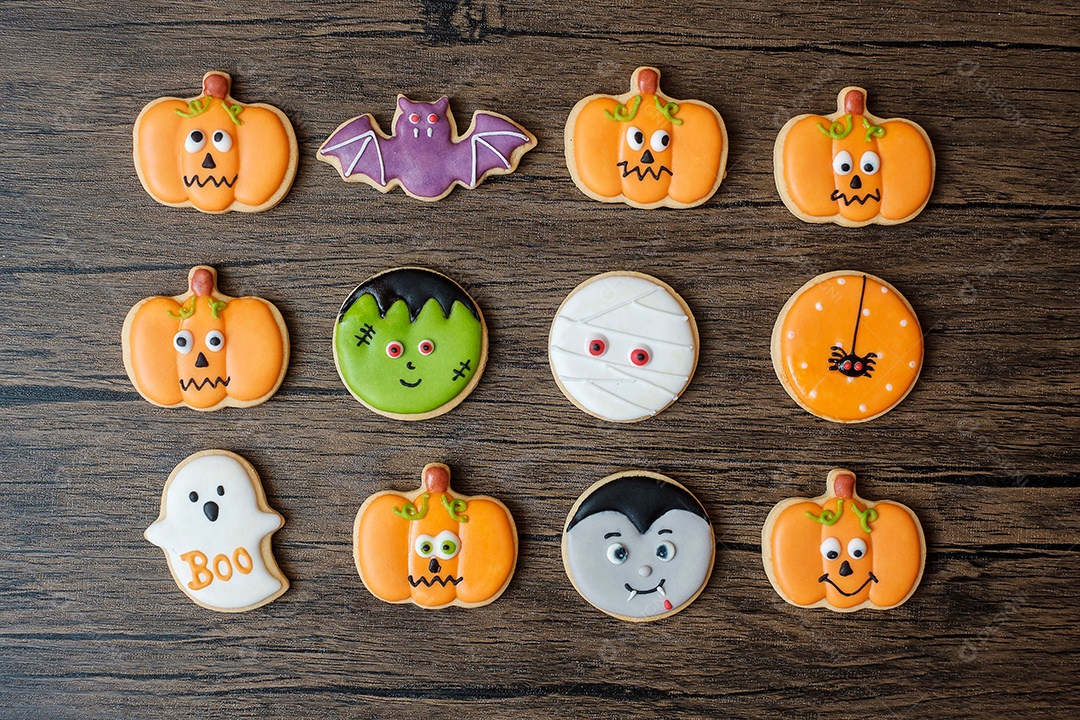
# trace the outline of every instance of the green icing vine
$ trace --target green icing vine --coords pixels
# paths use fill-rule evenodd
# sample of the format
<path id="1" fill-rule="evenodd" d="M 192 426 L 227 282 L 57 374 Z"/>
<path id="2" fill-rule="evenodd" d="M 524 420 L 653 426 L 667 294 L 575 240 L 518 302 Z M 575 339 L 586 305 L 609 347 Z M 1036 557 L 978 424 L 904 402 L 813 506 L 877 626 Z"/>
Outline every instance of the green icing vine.
<path id="1" fill-rule="evenodd" d="M 626 105 L 618 104 L 613 112 L 605 110 L 605 115 L 609 120 L 623 122 L 631 120 L 636 116 L 641 100 L 641 96 L 639 95 L 633 98 L 628 109 Z"/>
<path id="2" fill-rule="evenodd" d="M 832 526 L 839 520 L 842 515 L 843 509 L 843 500 L 837 497 L 837 508 L 835 512 L 823 508 L 820 516 L 816 516 L 810 512 L 806 511 L 806 516 L 817 522 L 827 526 Z"/>
<path id="3" fill-rule="evenodd" d="M 412 504 L 406 504 L 400 508 L 393 508 L 394 514 L 407 520 L 412 521 L 422 520 L 426 515 L 428 511 L 428 505 L 429 493 L 424 493 L 420 496 L 421 504 L 419 510 Z"/>
<path id="4" fill-rule="evenodd" d="M 835 140 L 839 140 L 844 138 L 852 131 L 852 116 L 850 113 L 844 116 L 844 122 L 837 120 L 832 122 L 831 126 L 827 129 L 820 123 L 817 124 L 818 129 L 827 136 Z"/>
<path id="5" fill-rule="evenodd" d="M 454 521 L 463 523 L 468 522 L 469 518 L 463 514 L 467 507 L 467 502 L 459 498 L 451 500 L 447 494 L 443 494 L 441 497 L 442 504 L 450 516 Z"/>
<path id="6" fill-rule="evenodd" d="M 211 298 L 208 298 L 208 302 L 213 316 L 215 318 L 220 318 L 220 312 L 226 307 L 227 303 L 226 301 L 216 301 Z"/>
<path id="7" fill-rule="evenodd" d="M 178 313 L 172 311 L 168 311 L 168 314 L 173 317 L 181 320 L 185 320 L 191 317 L 195 311 L 195 304 L 194 300 L 189 308 L 182 305 L 181 306 Z"/>
<path id="8" fill-rule="evenodd" d="M 185 111 L 178 108 L 174 110 L 177 115 L 190 119 L 198 116 L 206 112 L 210 107 L 212 100 L 210 97 L 197 98 L 188 102 L 188 110 Z"/>
<path id="9" fill-rule="evenodd" d="M 885 129 L 881 126 L 875 125 L 871 125 L 867 119 L 863 117 L 862 121 L 864 129 L 866 127 L 866 132 L 864 138 L 865 142 L 870 142 L 871 137 L 883 137 L 885 133 Z"/>
<path id="10" fill-rule="evenodd" d="M 872 530 L 868 524 L 875 521 L 878 519 L 878 512 L 873 508 L 868 508 L 861 513 L 853 501 L 850 506 L 859 518 L 862 529 L 869 534 Z"/>
<path id="11" fill-rule="evenodd" d="M 682 125 L 684 121 L 681 119 L 674 117 L 679 109 L 679 105 L 673 102 L 670 102 L 666 104 L 661 103 L 659 97 L 654 95 L 654 101 L 657 108 L 671 123 L 677 126 Z"/>
<path id="12" fill-rule="evenodd" d="M 224 102 L 220 104 L 228 114 L 231 120 L 238 126 L 243 124 L 243 121 L 238 116 L 244 109 L 242 105 L 236 104 L 230 106 Z"/>

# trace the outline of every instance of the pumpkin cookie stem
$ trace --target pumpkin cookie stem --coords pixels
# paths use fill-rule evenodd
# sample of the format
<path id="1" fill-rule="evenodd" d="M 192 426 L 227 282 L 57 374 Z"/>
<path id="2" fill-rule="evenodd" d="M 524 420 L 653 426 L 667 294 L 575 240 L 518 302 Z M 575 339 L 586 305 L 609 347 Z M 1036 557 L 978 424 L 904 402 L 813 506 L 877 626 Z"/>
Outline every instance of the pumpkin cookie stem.
<path id="1" fill-rule="evenodd" d="M 853 88 L 846 94 L 844 102 L 845 113 L 856 115 L 863 115 L 865 112 L 865 101 L 866 95 L 865 90 L 858 88 Z"/>
<path id="2" fill-rule="evenodd" d="M 190 287 L 192 292 L 199 297 L 211 296 L 216 289 L 216 278 L 213 271 L 209 268 L 200 266 L 193 269 L 190 278 Z"/>
<path id="3" fill-rule="evenodd" d="M 430 463 L 424 467 L 422 475 L 425 489 L 432 494 L 439 494 L 446 493 L 449 488 L 450 475 L 448 466 L 440 463 Z"/>
<path id="4" fill-rule="evenodd" d="M 203 82 L 203 94 L 223 101 L 229 95 L 231 82 L 231 77 L 226 73 L 219 71 L 209 71 L 204 75 Z"/>
<path id="5" fill-rule="evenodd" d="M 655 69 L 646 67 L 640 70 L 637 79 L 638 88 L 642 94 L 653 95 L 658 91 L 659 75 Z"/>

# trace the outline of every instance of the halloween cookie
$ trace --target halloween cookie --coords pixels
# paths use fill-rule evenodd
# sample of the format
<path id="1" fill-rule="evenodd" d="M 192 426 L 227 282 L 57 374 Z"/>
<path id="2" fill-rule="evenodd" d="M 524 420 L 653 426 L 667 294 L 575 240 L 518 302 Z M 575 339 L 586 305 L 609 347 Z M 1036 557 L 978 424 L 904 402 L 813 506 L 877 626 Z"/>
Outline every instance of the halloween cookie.
<path id="1" fill-rule="evenodd" d="M 298 159 L 297 141 L 290 121 L 278 108 L 262 103 L 243 104 L 230 96 L 231 75 L 218 70 L 204 74 L 202 94 L 192 98 L 161 97 L 147 104 L 137 117 L 134 128 L 134 163 L 143 188 L 159 203 L 175 207 L 193 207 L 208 214 L 230 211 L 256 212 L 272 208 L 287 194 L 294 180 Z"/>
<path id="2" fill-rule="evenodd" d="M 391 603 L 413 603 L 428 610 L 450 606 L 475 607 L 491 603 L 503 593 L 511 579 L 516 565 L 518 545 L 516 526 L 508 508 L 496 499 L 486 496 L 466 496 L 455 493 L 450 487 L 450 474 L 447 465 L 432 462 L 423 468 L 421 487 L 411 492 L 382 491 L 369 497 L 358 511 L 354 526 L 354 559 L 361 579 L 369 591 L 379 599 Z"/>
<path id="3" fill-rule="evenodd" d="M 891 501 L 869 501 L 859 497 L 855 490 L 855 475 L 848 470 L 834 469 L 828 475 L 826 493 L 816 498 L 789 498 L 777 504 L 770 512 L 762 530 L 762 551 L 765 570 L 774 589 L 787 602 L 800 607 L 825 607 L 833 611 L 848 612 L 865 608 L 883 610 L 899 606 L 908 600 L 918 586 L 924 570 L 926 551 L 925 539 L 919 520 L 907 506 Z"/>
<path id="4" fill-rule="evenodd" d="M 663 475 L 649 471 L 633 470 L 610 475 L 589 487 L 571 508 L 563 531 L 562 550 L 564 566 L 574 588 L 588 602 L 609 615 L 635 622 L 657 620 L 677 613 L 694 601 L 703 590 L 711 574 L 715 555 L 715 538 L 704 508 L 685 487 Z"/>
<path id="5" fill-rule="evenodd" d="M 463 401 L 478 383 L 486 363 L 488 342 L 486 325 L 478 305 L 456 282 L 441 274 L 428 269 L 407 267 L 387 271 L 372 277 L 356 287 L 342 305 L 334 328 L 333 351 L 338 373 L 349 392 L 366 407 L 379 414 L 400 420 L 421 420 L 446 413 Z"/>
<path id="6" fill-rule="evenodd" d="M 853 271 L 837 271 L 820 275 L 804 285 L 784 305 L 773 328 L 771 351 L 774 370 L 788 394 L 803 408 L 814 415 L 833 422 L 854 423 L 870 420 L 887 412 L 903 400 L 912 389 L 920 373 L 923 359 L 923 334 L 912 307 L 894 287 L 877 277 Z"/>
<path id="7" fill-rule="evenodd" d="M 832 222 L 842 226 L 858 227 L 870 224 L 898 224 L 910 220 L 920 213 L 929 200 L 935 177 L 935 157 L 929 137 L 919 125 L 903 118 L 881 119 L 866 111 L 866 90 L 856 87 L 847 87 L 839 92 L 836 112 L 829 115 L 800 115 L 788 121 L 780 131 L 774 147 L 774 173 L 777 190 L 788 209 L 803 221 L 814 223 Z"/>
<path id="8" fill-rule="evenodd" d="M 165 407 L 185 406 L 198 410 L 209 411 L 228 406 L 246 407 L 263 403 L 277 391 L 286 373 L 290 350 L 288 332 L 281 314 L 273 304 L 259 297 L 232 298 L 217 291 L 215 269 L 198 265 L 188 273 L 188 292 L 174 297 L 150 297 L 139 302 L 127 313 L 122 332 L 123 361 L 128 376 L 138 392 L 151 403 Z"/>
<path id="9" fill-rule="evenodd" d="M 587 97 L 576 103 L 565 125 L 565 157 L 572 179 L 583 194 L 602 202 L 622 202 L 638 208 L 688 208 L 702 204 L 715 194 L 725 175 L 728 145 L 725 123 L 713 106 L 697 100 L 673 100 L 659 90 L 660 72 L 654 67 L 640 67 L 632 74 L 629 92 L 618 96 L 599 94 Z"/>
<path id="10" fill-rule="evenodd" d="M 365 183 L 384 193 L 400 186 L 406 194 L 419 200 L 434 201 L 447 196 L 457 184 L 473 190 L 490 175 L 508 174 L 515 170 L 523 155 L 536 146 L 536 138 L 527 130 L 503 115 L 486 111 L 474 112 L 471 127 L 462 135 L 458 135 L 448 99 L 444 97 L 433 103 L 411 101 L 403 95 L 398 95 L 392 134 L 386 135 L 369 113 L 342 123 L 319 148 L 316 158 L 335 167 L 344 181 Z"/>
<path id="11" fill-rule="evenodd" d="M 698 333 L 694 317 L 683 299 L 669 286 L 656 278 L 636 272 L 609 272 L 586 280 L 571 292 L 559 307 L 551 327 L 549 342 L 549 360 L 555 381 L 566 397 L 578 408 L 598 418 L 616 422 L 638 422 L 659 413 L 679 397 L 694 375 L 698 356 Z"/>
<path id="12" fill-rule="evenodd" d="M 163 489 L 160 516 L 144 533 L 146 539 L 163 550 L 170 570 L 178 586 L 195 603 L 209 609 L 224 612 L 243 612 L 269 603 L 288 590 L 289 583 L 278 567 L 272 552 L 271 535 L 285 524 L 283 518 L 268 505 L 259 477 L 250 463 L 240 456 L 224 450 L 208 450 L 188 456 L 171 473 Z"/>

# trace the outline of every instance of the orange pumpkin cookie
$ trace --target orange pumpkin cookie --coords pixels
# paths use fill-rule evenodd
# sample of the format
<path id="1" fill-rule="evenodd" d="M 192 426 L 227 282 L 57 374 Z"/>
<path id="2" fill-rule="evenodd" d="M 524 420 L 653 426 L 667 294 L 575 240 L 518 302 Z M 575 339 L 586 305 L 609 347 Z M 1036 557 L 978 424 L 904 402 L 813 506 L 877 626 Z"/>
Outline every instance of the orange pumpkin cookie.
<path id="1" fill-rule="evenodd" d="M 255 212 L 269 209 L 282 200 L 293 183 L 298 163 L 298 145 L 292 125 L 284 113 L 277 108 L 263 103 L 242 104 L 230 96 L 230 74 L 212 70 L 203 76 L 203 93 L 193 98 L 161 97 L 145 106 L 136 120 L 134 128 L 134 163 L 143 187 L 157 202 L 174 207 L 193 207 L 206 213 L 220 213 L 232 210 Z"/>
<path id="2" fill-rule="evenodd" d="M 833 611 L 848 612 L 866 608 L 883 610 L 899 606 L 908 600 L 918 586 L 924 570 L 926 551 L 925 538 L 919 520 L 907 506 L 891 501 L 870 501 L 860 498 L 855 490 L 855 475 L 848 470 L 834 469 L 828 475 L 826 493 L 813 499 L 789 498 L 777 504 L 771 511 L 762 529 L 762 553 L 766 574 L 777 593 L 787 602 L 800 607 L 825 607 Z"/>
<path id="3" fill-rule="evenodd" d="M 217 291 L 215 269 L 198 265 L 188 273 L 189 291 L 174 297 L 155 296 L 142 300 L 129 311 L 122 329 L 123 362 L 128 376 L 138 392 L 151 403 L 165 407 L 187 406 L 197 410 L 209 411 L 228 406 L 245 407 L 259 404 L 270 398 L 282 383 L 287 369 L 290 350 L 288 332 L 281 314 L 273 304 L 259 297 L 232 298 Z"/>
<path id="4" fill-rule="evenodd" d="M 774 172 L 777 189 L 784 203 L 793 214 L 807 222 L 817 223 L 832 222 L 843 226 L 858 227 L 870 224 L 898 224 L 910 220 L 920 213 L 929 200 L 935 177 L 935 157 L 929 137 L 919 125 L 903 118 L 881 119 L 866 111 L 866 90 L 856 87 L 847 87 L 839 92 L 836 112 L 830 115 L 800 115 L 787 122 L 778 135 L 774 149 Z"/>
<path id="5" fill-rule="evenodd" d="M 854 423 L 867 421 L 886 413 L 907 396 L 918 378 L 923 362 L 923 337 L 919 323 L 911 306 L 896 289 L 880 278 L 853 271 L 837 271 L 820 275 L 804 285 L 785 304 L 774 325 L 771 349 L 773 367 L 785 390 L 803 408 L 814 415 L 834 422 Z"/>
<path id="6" fill-rule="evenodd" d="M 570 114 L 565 127 L 565 152 L 567 165 L 574 182 L 583 193 L 601 202 L 622 202 L 638 208 L 688 208 L 702 204 L 716 192 L 725 175 L 728 143 L 724 121 L 713 106 L 697 100 L 673 100 L 659 90 L 660 72 L 654 67 L 639 67 L 632 75 L 629 92 L 618 96 L 598 94 L 587 97 L 577 103 Z"/>
<path id="7" fill-rule="evenodd" d="M 511 579 L 516 565 L 518 546 L 516 527 L 509 510 L 499 500 L 486 496 L 462 496 L 451 491 L 449 468 L 444 464 L 432 463 L 423 467 L 421 488 L 411 492 L 382 491 L 369 497 L 358 510 L 354 527 L 354 560 L 361 579 L 369 591 L 379 599 L 391 603 L 412 603 L 431 610 L 450 606 L 475 607 L 491 603 L 503 593 Z"/>

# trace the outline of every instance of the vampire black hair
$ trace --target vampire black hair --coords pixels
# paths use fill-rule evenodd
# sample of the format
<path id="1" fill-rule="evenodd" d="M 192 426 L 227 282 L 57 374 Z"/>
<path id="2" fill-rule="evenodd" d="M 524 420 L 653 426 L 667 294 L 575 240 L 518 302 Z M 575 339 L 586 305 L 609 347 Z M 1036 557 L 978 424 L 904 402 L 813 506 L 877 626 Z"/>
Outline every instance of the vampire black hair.
<path id="1" fill-rule="evenodd" d="M 589 495 L 579 506 L 567 528 L 569 530 L 586 518 L 597 513 L 608 511 L 619 512 L 628 518 L 639 532 L 644 534 L 656 520 L 670 510 L 684 510 L 697 515 L 708 522 L 704 509 L 693 495 L 684 489 L 670 482 L 653 477 L 628 475 L 606 483 Z"/>
<path id="2" fill-rule="evenodd" d="M 461 302 L 479 322 L 480 314 L 475 304 L 465 291 L 452 280 L 435 272 L 419 268 L 403 268 L 382 273 L 356 287 L 340 308 L 338 322 L 342 321 L 346 312 L 362 295 L 369 294 L 375 299 L 381 316 L 385 315 L 396 300 L 403 300 L 407 305 L 410 315 L 410 321 L 414 322 L 426 303 L 433 298 L 437 300 L 447 319 L 450 315 L 454 301 Z"/>

